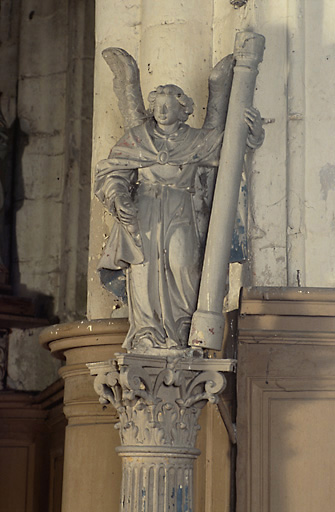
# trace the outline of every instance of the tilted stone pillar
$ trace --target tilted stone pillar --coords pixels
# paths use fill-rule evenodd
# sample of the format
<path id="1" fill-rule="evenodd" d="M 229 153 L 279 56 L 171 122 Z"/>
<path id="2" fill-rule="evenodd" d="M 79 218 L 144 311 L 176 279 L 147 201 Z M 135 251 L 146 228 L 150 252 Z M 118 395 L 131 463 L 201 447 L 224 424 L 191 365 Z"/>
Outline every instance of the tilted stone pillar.
<path id="1" fill-rule="evenodd" d="M 235 41 L 234 54 L 236 61 L 223 142 L 208 232 L 199 293 L 197 310 L 193 315 L 189 341 L 189 346 L 200 346 L 216 350 L 221 349 L 224 327 L 224 318 L 222 312 L 225 293 L 225 284 L 228 274 L 232 240 L 248 134 L 248 127 L 244 118 L 246 109 L 252 107 L 256 79 L 258 72 L 257 68 L 263 57 L 265 39 L 262 35 L 247 31 L 237 32 Z"/>
<path id="2" fill-rule="evenodd" d="M 91 374 L 96 376 L 94 386 L 102 404 L 111 403 L 117 410 L 120 421 L 116 426 L 119 430 L 122 444 L 116 450 L 122 458 L 122 480 L 120 504 L 120 512 L 139 512 L 143 510 L 154 512 L 167 512 L 173 510 L 187 512 L 193 511 L 193 464 L 200 452 L 195 446 L 198 428 L 198 418 L 202 408 L 208 401 L 213 403 L 217 402 L 218 394 L 226 387 L 226 380 L 223 372 L 235 370 L 235 361 L 182 357 L 172 357 L 148 356 L 132 354 L 118 354 L 116 360 L 89 364 Z"/>

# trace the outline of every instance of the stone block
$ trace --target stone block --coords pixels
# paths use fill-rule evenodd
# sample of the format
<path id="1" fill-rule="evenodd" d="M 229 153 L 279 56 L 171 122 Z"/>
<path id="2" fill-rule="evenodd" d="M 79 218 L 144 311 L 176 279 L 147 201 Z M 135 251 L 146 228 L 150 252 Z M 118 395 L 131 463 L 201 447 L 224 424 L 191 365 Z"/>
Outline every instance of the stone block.
<path id="1" fill-rule="evenodd" d="M 21 26 L 21 47 L 20 51 L 21 55 L 20 59 L 21 63 L 20 70 L 23 76 L 53 75 L 62 71 L 66 70 L 67 62 L 67 33 L 68 29 L 67 20 L 67 2 L 63 0 L 57 2 L 52 1 L 45 2 L 31 1 L 22 3 Z"/>
<path id="2" fill-rule="evenodd" d="M 62 199 L 65 178 L 63 170 L 64 168 L 64 154 L 53 155 L 51 154 L 46 154 L 48 149 L 47 146 L 50 141 L 46 141 L 46 146 L 43 153 L 34 153 L 28 150 L 24 155 L 22 161 L 24 168 L 24 174 L 21 181 L 21 190 L 19 190 L 20 182 L 17 185 L 17 198 L 21 199 L 35 200 L 44 198 L 49 200 L 52 198 L 58 201 Z"/>
<path id="3" fill-rule="evenodd" d="M 48 271 L 54 270 L 57 265 L 57 261 L 61 240 L 60 223 L 61 205 L 49 199 L 44 199 L 37 201 L 25 201 L 24 206 L 17 213 L 16 223 L 17 249 L 18 259 L 24 262 L 32 261 L 40 264 L 44 261 L 43 266 L 35 270 L 41 271 L 44 267 Z M 51 264 L 46 264 L 49 260 Z"/>
<path id="4" fill-rule="evenodd" d="M 38 337 L 41 329 L 39 328 L 25 330 L 17 329 L 13 329 L 9 337 L 8 359 L 7 380 L 7 388 L 15 390 L 28 391 L 39 391 L 43 390 L 59 378 L 58 373 L 61 363 L 50 356 L 38 343 Z"/>
<path id="5" fill-rule="evenodd" d="M 66 89 L 66 71 L 55 75 L 39 76 L 28 78 L 22 77 L 19 83 L 19 97 L 18 112 L 21 130 L 28 135 L 33 134 L 47 137 L 51 135 L 56 135 L 64 130 L 65 118 L 66 96 L 64 92 Z M 53 98 L 51 107 L 50 100 L 51 96 Z"/>

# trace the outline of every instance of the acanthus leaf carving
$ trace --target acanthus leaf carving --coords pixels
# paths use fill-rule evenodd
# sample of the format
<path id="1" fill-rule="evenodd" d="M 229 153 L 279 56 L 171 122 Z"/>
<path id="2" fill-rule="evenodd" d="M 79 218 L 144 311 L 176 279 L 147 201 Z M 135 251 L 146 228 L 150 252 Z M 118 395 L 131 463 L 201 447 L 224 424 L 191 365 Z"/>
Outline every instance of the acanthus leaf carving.
<path id="1" fill-rule="evenodd" d="M 200 370 L 198 364 L 193 364 L 194 360 L 190 359 L 186 366 L 181 358 L 167 358 L 163 366 L 161 358 L 126 355 L 122 355 L 122 359 L 110 363 L 109 367 L 98 373 L 95 380 L 95 390 L 100 396 L 100 402 L 104 404 L 109 402 L 116 408 L 119 415 L 119 421 L 115 428 L 119 428 L 122 445 L 132 446 L 194 447 L 198 429 L 198 418 L 201 410 L 206 402 L 217 403 L 218 394 L 226 387 L 226 379 L 222 372 L 215 369 Z M 210 361 L 203 366 L 212 367 Z"/>

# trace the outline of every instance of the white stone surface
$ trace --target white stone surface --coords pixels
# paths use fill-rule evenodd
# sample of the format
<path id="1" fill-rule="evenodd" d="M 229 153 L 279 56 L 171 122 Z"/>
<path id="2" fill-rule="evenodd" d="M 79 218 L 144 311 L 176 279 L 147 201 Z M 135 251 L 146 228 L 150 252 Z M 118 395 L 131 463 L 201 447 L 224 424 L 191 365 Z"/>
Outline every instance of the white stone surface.
<path id="1" fill-rule="evenodd" d="M 305 6 L 306 32 L 306 141 L 305 147 L 306 161 L 306 195 L 305 199 L 306 239 L 306 278 L 308 286 L 316 286 L 335 287 L 335 148 L 333 137 L 335 122 L 335 111 L 333 107 L 335 100 L 335 77 L 334 73 L 335 53 L 335 38 L 334 34 L 335 14 L 335 4 L 330 0 L 324 2 L 322 6 L 310 0 Z M 315 27 L 322 27 L 322 31 L 318 31 Z"/>
<path id="2" fill-rule="evenodd" d="M 94 175 L 97 162 L 108 155 L 111 148 L 123 134 L 122 117 L 119 111 L 116 97 L 113 91 L 112 85 L 113 75 L 100 53 L 106 48 L 112 46 L 124 48 L 137 60 L 141 33 L 141 1 L 119 0 L 112 3 L 108 0 L 100 0 L 96 5 L 96 44 L 95 67 L 94 104 L 93 133 L 92 164 L 92 179 Z M 94 196 L 91 205 L 90 238 L 88 284 L 88 301 L 87 310 L 88 318 L 108 318 L 112 316 L 114 310 L 120 312 L 119 304 L 109 292 L 102 288 L 96 268 L 110 231 L 111 223 L 110 215 Z M 128 316 L 125 309 L 122 316 Z"/>
<path id="3" fill-rule="evenodd" d="M 335 244 L 334 229 L 335 149 L 330 134 L 333 130 L 335 119 L 334 109 L 330 108 L 335 99 L 333 64 L 335 59 L 334 40 L 335 6 L 331 0 L 327 0 L 321 5 L 313 0 L 269 3 L 262 0 L 255 0 L 230 16 L 236 27 L 250 26 L 256 31 L 265 35 L 267 41 L 264 61 L 261 66 L 254 103 L 269 122 L 265 125 L 266 137 L 263 147 L 253 155 L 249 183 L 250 284 L 265 285 L 331 287 L 335 285 Z"/>
<path id="4" fill-rule="evenodd" d="M 212 50 L 212 2 L 204 2 L 200 0 L 194 0 L 190 2 L 169 2 L 145 0 L 142 7 L 140 56 L 139 63 L 141 73 L 143 94 L 145 100 L 151 90 L 161 84 L 172 83 L 181 87 L 194 101 L 196 106 L 195 111 L 189 121 L 192 126 L 200 128 L 204 117 L 207 98 L 207 82 L 209 73 L 212 68 L 211 56 Z"/>
<path id="5" fill-rule="evenodd" d="M 9 389 L 24 391 L 41 391 L 54 382 L 58 378 L 58 370 L 61 366 L 61 362 L 51 357 L 49 353 L 39 344 L 38 338 L 41 328 L 35 328 L 33 329 L 13 329 L 9 337 L 7 380 L 6 384 Z"/>
<path id="6" fill-rule="evenodd" d="M 265 125 L 266 138 L 263 145 L 257 152 L 249 155 L 248 170 L 249 204 L 249 244 L 250 282 L 255 285 L 286 285 L 286 185 L 286 150 L 287 100 L 285 91 L 287 74 L 286 47 L 287 28 L 286 24 L 287 18 L 286 3 L 282 1 L 270 6 L 265 2 L 248 2 L 246 7 L 241 9 L 239 23 L 239 27 L 248 27 L 265 36 L 266 40 L 266 46 L 263 62 L 260 66 L 257 81 L 254 104 L 260 111 L 263 117 L 275 121 Z"/>

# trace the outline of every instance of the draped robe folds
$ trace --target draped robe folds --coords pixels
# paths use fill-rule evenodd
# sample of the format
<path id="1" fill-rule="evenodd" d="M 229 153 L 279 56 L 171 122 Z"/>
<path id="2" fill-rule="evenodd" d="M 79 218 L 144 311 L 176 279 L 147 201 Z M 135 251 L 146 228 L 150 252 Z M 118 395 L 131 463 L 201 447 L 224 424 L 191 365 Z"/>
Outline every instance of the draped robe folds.
<path id="1" fill-rule="evenodd" d="M 202 263 L 202 253 L 193 201 L 196 174 L 199 167 L 217 167 L 222 135 L 219 131 L 194 129 L 183 123 L 173 135 L 166 135 L 159 131 L 154 120 L 150 119 L 143 124 L 132 129 L 113 147 L 108 159 L 100 161 L 97 167 L 96 195 L 115 217 L 111 233 L 99 265 L 100 269 L 118 270 L 127 267 L 127 286 L 130 328 L 124 344 L 127 349 L 145 346 L 163 348 L 186 347 L 191 318 L 196 306 Z M 117 219 L 114 202 L 116 195 L 131 193 L 137 210 L 137 224 L 129 227 L 125 226 Z"/>

